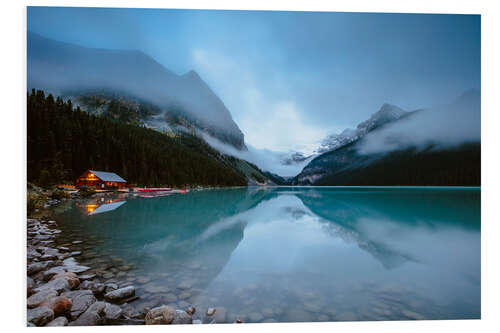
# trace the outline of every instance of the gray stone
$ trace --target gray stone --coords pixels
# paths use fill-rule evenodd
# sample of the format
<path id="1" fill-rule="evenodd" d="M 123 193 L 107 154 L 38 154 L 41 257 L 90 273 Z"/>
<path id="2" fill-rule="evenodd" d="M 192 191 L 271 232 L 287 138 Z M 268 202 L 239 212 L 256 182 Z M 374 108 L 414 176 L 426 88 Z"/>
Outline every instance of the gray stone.
<path id="1" fill-rule="evenodd" d="M 53 289 L 44 289 L 34 294 L 27 299 L 27 307 L 30 308 L 34 308 L 38 306 L 45 300 L 49 298 L 54 297 L 58 295 L 57 291 Z"/>
<path id="2" fill-rule="evenodd" d="M 83 275 L 80 275 L 78 276 L 80 280 L 84 281 L 89 280 L 91 280 L 95 278 L 96 276 L 96 274 L 87 274 Z"/>
<path id="3" fill-rule="evenodd" d="M 71 289 L 70 286 L 69 282 L 65 279 L 61 278 L 57 278 L 57 279 L 52 280 L 47 283 L 40 286 L 34 289 L 35 292 L 37 292 L 48 289 L 53 289 L 60 293 L 67 291 Z"/>
<path id="4" fill-rule="evenodd" d="M 33 294 L 33 289 L 35 288 L 35 284 L 34 280 L 30 277 L 27 277 L 27 295 L 30 296 Z"/>
<path id="5" fill-rule="evenodd" d="M 119 289 L 117 284 L 113 283 L 107 283 L 109 284 L 105 284 L 105 293 L 108 293 L 116 290 Z"/>
<path id="6" fill-rule="evenodd" d="M 105 299 L 112 302 L 116 302 L 121 300 L 127 298 L 131 297 L 135 295 L 135 287 L 131 286 L 126 287 L 122 288 L 106 293 L 104 296 Z"/>
<path id="7" fill-rule="evenodd" d="M 92 326 L 104 324 L 106 320 L 104 316 L 104 310 L 106 306 L 105 302 L 96 302 L 90 306 L 83 314 L 74 321 L 69 323 L 69 326 Z"/>
<path id="8" fill-rule="evenodd" d="M 43 272 L 43 279 L 44 281 L 48 281 L 54 276 L 58 274 L 66 272 L 66 271 L 63 266 L 55 266 L 46 271 Z"/>
<path id="9" fill-rule="evenodd" d="M 89 289 L 96 295 L 102 295 L 105 291 L 105 287 L 106 287 L 103 283 L 97 282 L 92 282 L 91 284 L 90 282 L 90 287 Z"/>
<path id="10" fill-rule="evenodd" d="M 68 321 L 66 317 L 62 316 L 60 316 L 51 321 L 44 326 L 49 327 L 66 326 L 68 325 Z"/>
<path id="11" fill-rule="evenodd" d="M 162 306 L 160 307 L 154 308 L 149 311 L 146 315 L 145 320 L 145 324 L 148 325 L 171 324 L 174 319 L 175 315 L 175 311 L 172 307 L 166 306 Z"/>
<path id="12" fill-rule="evenodd" d="M 29 276 L 33 275 L 45 269 L 49 266 L 51 262 L 50 261 L 46 261 L 44 262 L 36 262 L 29 265 L 28 264 L 27 272 Z"/>
<path id="13" fill-rule="evenodd" d="M 172 324 L 192 324 L 192 318 L 189 314 L 182 310 L 176 310 L 174 316 L 174 320 L 173 318 Z"/>
<path id="14" fill-rule="evenodd" d="M 54 316 L 54 312 L 49 308 L 44 306 L 33 309 L 29 309 L 27 312 L 27 320 L 37 326 L 42 326 L 49 322 L 53 320 Z"/>
<path id="15" fill-rule="evenodd" d="M 73 304 L 71 310 L 70 314 L 71 318 L 75 319 L 88 309 L 91 305 L 97 301 L 97 300 L 90 290 L 90 294 L 86 293 L 87 294 L 79 294 L 72 298 L 71 299 Z"/>
<path id="16" fill-rule="evenodd" d="M 119 319 L 122 315 L 123 311 L 119 306 L 113 304 L 107 303 L 104 309 L 104 313 L 106 320 L 115 320 Z"/>

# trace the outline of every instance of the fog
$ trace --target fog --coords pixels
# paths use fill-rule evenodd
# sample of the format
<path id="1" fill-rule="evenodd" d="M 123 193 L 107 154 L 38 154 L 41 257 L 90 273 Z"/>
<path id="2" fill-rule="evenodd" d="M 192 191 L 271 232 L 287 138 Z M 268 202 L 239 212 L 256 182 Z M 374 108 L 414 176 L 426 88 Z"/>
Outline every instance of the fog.
<path id="1" fill-rule="evenodd" d="M 27 47 L 27 82 L 28 88 L 42 89 L 60 94 L 76 91 L 80 93 L 87 91 L 108 90 L 118 93 L 124 93 L 154 104 L 162 108 L 175 108 L 179 111 L 194 118 L 204 126 L 214 127 L 225 132 L 243 139 L 243 135 L 234 121 L 230 113 L 221 101 L 193 70 L 183 75 L 178 75 L 170 71 L 149 56 L 139 51 L 125 50 L 120 51 L 105 49 L 88 48 L 49 39 L 32 32 L 28 32 Z"/>
<path id="2" fill-rule="evenodd" d="M 199 133 L 208 144 L 215 149 L 221 152 L 250 162 L 258 166 L 262 171 L 268 171 L 283 177 L 292 177 L 300 173 L 305 166 L 316 156 L 313 155 L 300 163 L 296 163 L 289 165 L 285 165 L 281 163 L 282 159 L 290 154 L 292 152 L 278 152 L 267 149 L 259 149 L 247 144 L 248 150 L 246 151 L 241 151 L 236 149 L 232 146 L 224 143 L 217 139 L 203 132 Z"/>
<path id="3" fill-rule="evenodd" d="M 361 154 L 384 153 L 396 150 L 412 147 L 423 149 L 433 145 L 433 149 L 446 149 L 465 143 L 480 141 L 481 133 L 480 91 L 470 89 L 450 104 L 432 107 L 428 109 L 419 110 L 406 117 L 386 126 L 381 130 L 372 132 L 366 135 L 359 146 L 358 151 Z"/>

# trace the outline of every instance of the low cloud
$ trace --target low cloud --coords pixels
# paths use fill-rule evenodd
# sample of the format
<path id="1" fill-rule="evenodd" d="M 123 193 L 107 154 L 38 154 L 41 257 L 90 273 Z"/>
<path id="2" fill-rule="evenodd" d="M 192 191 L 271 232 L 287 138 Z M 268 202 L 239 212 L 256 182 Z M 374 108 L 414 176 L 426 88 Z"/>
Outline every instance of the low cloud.
<path id="1" fill-rule="evenodd" d="M 316 149 L 322 138 L 328 134 L 326 130 L 312 124 L 304 115 L 306 114 L 288 94 L 286 84 L 271 73 L 267 73 L 264 78 L 250 71 L 251 65 L 244 59 L 238 59 L 238 62 L 227 56 L 201 49 L 197 49 L 192 52 L 192 60 L 197 71 L 205 78 L 228 107 L 236 122 L 244 133 L 246 143 L 258 149 L 270 149 L 274 151 L 283 151 L 294 150 L 303 152 L 307 154 Z M 266 87 L 271 87 L 273 91 L 266 91 Z"/>
<path id="2" fill-rule="evenodd" d="M 232 146 L 224 143 L 217 139 L 205 133 L 200 132 L 201 135 L 206 142 L 215 149 L 221 152 L 250 162 L 258 166 L 261 170 L 270 172 L 285 177 L 291 177 L 296 175 L 309 163 L 313 156 L 310 157 L 302 162 L 289 165 L 285 165 L 280 162 L 290 153 L 288 152 L 278 152 L 267 149 L 259 149 L 247 144 L 248 150 L 246 151 L 241 151 L 236 149 Z"/>
<path id="3" fill-rule="evenodd" d="M 480 142 L 481 132 L 480 93 L 474 89 L 466 92 L 450 104 L 417 111 L 409 116 L 386 126 L 381 130 L 370 133 L 366 135 L 358 149 L 359 154 L 383 153 L 412 147 L 423 149 L 432 145 L 436 149 L 444 149 L 470 142 Z"/>

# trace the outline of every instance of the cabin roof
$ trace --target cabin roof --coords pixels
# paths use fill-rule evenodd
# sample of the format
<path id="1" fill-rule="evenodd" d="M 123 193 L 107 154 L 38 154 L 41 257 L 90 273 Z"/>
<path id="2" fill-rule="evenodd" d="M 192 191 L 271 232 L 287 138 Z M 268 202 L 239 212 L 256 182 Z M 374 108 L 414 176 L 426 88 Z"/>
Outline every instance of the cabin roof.
<path id="1" fill-rule="evenodd" d="M 100 179 L 103 181 L 120 182 L 126 182 L 126 180 L 122 178 L 118 175 L 116 173 L 99 171 L 89 170 L 89 171 L 95 175 Z"/>

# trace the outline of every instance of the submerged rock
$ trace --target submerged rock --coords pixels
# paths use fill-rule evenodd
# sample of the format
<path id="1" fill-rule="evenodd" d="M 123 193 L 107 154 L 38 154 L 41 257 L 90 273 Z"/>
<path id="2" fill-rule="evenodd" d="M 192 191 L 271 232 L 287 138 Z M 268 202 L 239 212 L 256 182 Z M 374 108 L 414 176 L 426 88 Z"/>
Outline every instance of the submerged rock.
<path id="1" fill-rule="evenodd" d="M 187 313 L 191 316 L 195 314 L 196 310 L 196 308 L 192 306 L 190 306 L 186 309 L 186 313 Z"/>
<path id="2" fill-rule="evenodd" d="M 172 324 L 192 324 L 192 318 L 186 311 L 180 310 L 176 310 L 174 316 L 174 320 L 173 318 Z"/>
<path id="3" fill-rule="evenodd" d="M 123 299 L 131 297 L 135 295 L 135 287 L 131 286 L 126 287 L 122 288 L 106 293 L 104 296 L 105 299 L 112 302 L 117 302 Z"/>
<path id="4" fill-rule="evenodd" d="M 145 317 L 145 324 L 148 325 L 171 324 L 174 319 L 175 315 L 175 311 L 172 307 L 166 306 L 162 306 L 160 307 L 154 308 L 149 311 L 148 312 Z"/>
<path id="5" fill-rule="evenodd" d="M 225 322 L 226 318 L 226 312 L 225 308 L 221 307 L 219 307 L 216 312 L 214 318 L 216 322 L 221 323 Z"/>

